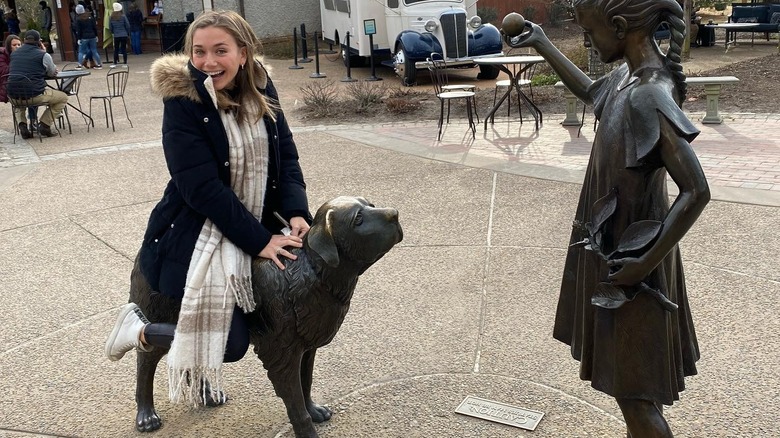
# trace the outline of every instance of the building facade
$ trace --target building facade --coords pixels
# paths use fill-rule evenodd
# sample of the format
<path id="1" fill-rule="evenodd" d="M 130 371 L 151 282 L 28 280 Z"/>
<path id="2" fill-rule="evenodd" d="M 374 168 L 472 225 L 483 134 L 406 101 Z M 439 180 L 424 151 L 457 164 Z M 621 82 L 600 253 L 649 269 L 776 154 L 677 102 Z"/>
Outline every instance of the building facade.
<path id="1" fill-rule="evenodd" d="M 299 28 L 301 24 L 305 24 L 308 33 L 321 28 L 319 0 L 159 0 L 163 5 L 163 22 L 178 22 L 185 21 L 188 13 L 192 13 L 196 16 L 205 10 L 211 9 L 230 10 L 237 11 L 243 15 L 252 26 L 260 39 L 291 35 L 294 28 Z"/>

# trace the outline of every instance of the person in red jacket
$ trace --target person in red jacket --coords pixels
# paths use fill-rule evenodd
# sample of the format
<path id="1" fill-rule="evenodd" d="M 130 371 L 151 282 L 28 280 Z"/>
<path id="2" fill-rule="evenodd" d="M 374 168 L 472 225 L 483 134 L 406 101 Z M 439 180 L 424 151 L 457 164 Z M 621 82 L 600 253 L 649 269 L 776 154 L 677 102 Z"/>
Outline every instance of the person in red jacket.
<path id="1" fill-rule="evenodd" d="M 0 47 L 0 102 L 7 103 L 9 102 L 7 90 L 8 75 L 10 72 L 10 54 L 22 46 L 22 42 L 18 35 L 11 34 L 5 40 L 3 47 Z M 28 118 L 30 121 L 30 127 L 37 130 L 37 107 L 31 107 L 28 107 Z M 20 131 L 21 136 L 26 139 L 34 137 L 29 129 Z"/>
<path id="2" fill-rule="evenodd" d="M 9 35 L 5 40 L 3 47 L 0 47 L 0 102 L 6 103 L 10 102 L 7 95 L 7 86 L 8 76 L 10 69 L 10 56 L 13 51 L 22 45 L 20 38 L 16 35 Z"/>

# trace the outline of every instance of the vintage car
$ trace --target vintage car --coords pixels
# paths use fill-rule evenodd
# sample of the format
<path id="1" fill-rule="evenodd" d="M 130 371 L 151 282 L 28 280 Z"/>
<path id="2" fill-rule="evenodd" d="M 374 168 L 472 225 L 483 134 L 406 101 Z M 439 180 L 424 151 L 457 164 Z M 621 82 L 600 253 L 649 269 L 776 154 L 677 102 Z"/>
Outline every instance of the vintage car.
<path id="1" fill-rule="evenodd" d="M 418 69 L 426 68 L 426 61 L 434 52 L 442 55 L 449 67 L 475 67 L 474 58 L 502 56 L 502 40 L 499 30 L 491 24 L 484 24 L 476 14 L 476 1 L 472 0 L 321 0 L 322 32 L 323 39 L 332 44 L 340 45 L 343 58 L 352 65 L 361 65 L 373 56 L 375 60 L 384 58 L 383 63 L 393 67 L 405 85 L 415 85 Z M 480 66 L 480 78 L 495 79 L 500 71 L 494 66 Z M 349 44 L 345 41 L 349 32 Z"/>

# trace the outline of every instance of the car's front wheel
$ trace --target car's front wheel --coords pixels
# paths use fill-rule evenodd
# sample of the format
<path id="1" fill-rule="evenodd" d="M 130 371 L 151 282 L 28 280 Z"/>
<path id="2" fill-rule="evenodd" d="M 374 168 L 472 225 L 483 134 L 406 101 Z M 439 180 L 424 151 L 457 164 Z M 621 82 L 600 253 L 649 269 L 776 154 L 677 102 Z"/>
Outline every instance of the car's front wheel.
<path id="1" fill-rule="evenodd" d="M 401 79 L 404 86 L 413 86 L 416 82 L 416 70 L 414 61 L 409 58 L 402 42 L 400 43 L 394 57 L 394 66 L 397 74 Z"/>

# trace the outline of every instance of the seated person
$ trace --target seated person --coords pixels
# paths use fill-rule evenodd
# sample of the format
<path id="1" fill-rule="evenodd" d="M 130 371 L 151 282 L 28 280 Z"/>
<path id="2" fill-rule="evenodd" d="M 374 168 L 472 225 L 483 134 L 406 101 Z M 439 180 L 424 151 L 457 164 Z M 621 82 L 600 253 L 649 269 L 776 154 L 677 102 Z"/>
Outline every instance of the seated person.
<path id="1" fill-rule="evenodd" d="M 46 87 L 46 77 L 56 77 L 57 70 L 52 58 L 43 48 L 40 34 L 34 30 L 30 30 L 25 33 L 24 44 L 11 54 L 7 87 L 8 96 L 12 103 L 16 99 L 30 99 L 34 104 L 49 106 L 40 118 L 38 128 L 41 135 L 49 137 L 56 135 L 51 128 L 67 104 L 68 96 L 61 91 Z M 23 138 L 33 137 L 27 126 L 24 108 L 16 110 L 16 118 L 19 131 Z"/>

